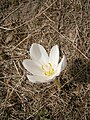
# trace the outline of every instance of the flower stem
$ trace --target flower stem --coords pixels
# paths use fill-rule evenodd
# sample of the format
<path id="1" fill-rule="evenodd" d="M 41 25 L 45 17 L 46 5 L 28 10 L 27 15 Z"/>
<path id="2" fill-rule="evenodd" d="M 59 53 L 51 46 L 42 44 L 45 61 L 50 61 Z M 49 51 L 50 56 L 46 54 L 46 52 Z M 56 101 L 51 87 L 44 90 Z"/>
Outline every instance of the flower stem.
<path id="1" fill-rule="evenodd" d="M 61 85 L 59 79 L 56 79 L 54 82 L 56 85 L 59 92 L 61 91 Z"/>

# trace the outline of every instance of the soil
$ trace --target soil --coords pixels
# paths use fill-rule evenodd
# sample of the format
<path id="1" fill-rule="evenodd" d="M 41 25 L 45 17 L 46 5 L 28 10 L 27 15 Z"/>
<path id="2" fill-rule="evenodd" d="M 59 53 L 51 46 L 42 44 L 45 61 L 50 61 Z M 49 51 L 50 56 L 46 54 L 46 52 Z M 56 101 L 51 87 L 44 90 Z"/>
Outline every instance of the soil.
<path id="1" fill-rule="evenodd" d="M 90 120 L 90 12 L 90 0 L 1 0 L 0 3 L 0 120 Z M 61 87 L 61 91 L 58 91 L 56 84 L 52 82 L 50 83 L 34 84 L 29 81 L 26 76 L 26 71 L 22 65 L 22 61 L 27 58 L 30 58 L 29 51 L 30 47 L 34 43 L 38 43 L 44 46 L 49 54 L 51 47 L 57 44 L 60 50 L 60 60 L 63 54 L 65 54 L 67 58 L 67 65 L 66 69 L 62 72 L 58 78 L 60 81 Z"/>

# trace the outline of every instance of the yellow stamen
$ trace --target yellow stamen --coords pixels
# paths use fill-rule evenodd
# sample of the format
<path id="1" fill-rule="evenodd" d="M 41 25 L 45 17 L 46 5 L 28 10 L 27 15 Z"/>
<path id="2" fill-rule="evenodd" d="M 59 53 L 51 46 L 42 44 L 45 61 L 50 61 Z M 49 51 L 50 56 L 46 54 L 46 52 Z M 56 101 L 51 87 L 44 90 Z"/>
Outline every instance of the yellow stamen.
<path id="1" fill-rule="evenodd" d="M 43 70 L 45 75 L 48 76 L 50 76 L 54 74 L 55 72 L 53 67 L 51 63 L 46 64 L 48 65 L 42 65 L 42 70 Z"/>
<path id="2" fill-rule="evenodd" d="M 44 70 L 44 65 L 42 65 L 42 69 Z"/>

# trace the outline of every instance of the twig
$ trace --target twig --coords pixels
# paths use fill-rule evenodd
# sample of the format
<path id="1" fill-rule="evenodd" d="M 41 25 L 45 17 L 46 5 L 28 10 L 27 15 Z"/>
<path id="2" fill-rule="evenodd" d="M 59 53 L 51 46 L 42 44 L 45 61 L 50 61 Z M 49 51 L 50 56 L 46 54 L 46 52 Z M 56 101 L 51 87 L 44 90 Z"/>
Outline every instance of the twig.
<path id="1" fill-rule="evenodd" d="M 16 70 L 19 75 L 20 76 L 21 76 L 17 66 L 14 60 L 13 61 L 14 65 Z"/>
<path id="2" fill-rule="evenodd" d="M 11 51 L 11 52 L 16 49 L 19 45 L 29 38 L 34 34 L 37 32 L 38 32 L 38 30 L 35 30 L 35 31 L 30 34 L 28 34 L 26 38 L 25 38 L 16 45 Z M 39 30 L 40 31 L 45 25 L 46 27 L 46 24 L 44 24 Z"/>
<path id="3" fill-rule="evenodd" d="M 12 29 L 10 28 L 8 28 L 0 26 L 0 29 L 9 30 L 7 31 L 12 31 Z"/>
<path id="4" fill-rule="evenodd" d="M 59 32 L 57 31 L 59 30 L 57 30 L 52 26 L 49 24 L 50 27 L 57 32 L 60 36 L 61 37 L 64 39 L 68 40 L 71 44 L 72 42 L 73 47 L 78 50 L 78 52 L 82 54 L 88 61 L 89 59 L 85 54 L 80 51 L 81 50 L 77 48 L 69 38 L 63 35 Z"/>
<path id="5" fill-rule="evenodd" d="M 10 93 L 6 98 L 4 102 L 5 104 L 8 98 L 9 99 L 11 96 L 14 90 L 15 90 L 20 99 L 22 98 L 20 97 L 15 89 L 15 88 L 19 86 L 19 83 L 20 85 L 23 80 L 24 74 L 19 81 L 20 82 L 16 82 L 18 83 L 14 86 L 16 87 L 12 87 L 12 91 Z"/>
<path id="6" fill-rule="evenodd" d="M 35 112 L 33 114 L 26 118 L 26 120 L 30 120 L 30 118 L 34 116 L 36 114 L 46 105 L 47 105 L 48 98 L 43 105 Z M 54 94 L 57 92 L 55 91 L 56 92 L 52 94 Z M 51 97 L 50 95 L 49 98 Z"/>
<path id="7" fill-rule="evenodd" d="M 22 78 L 19 76 L 15 76 L 14 75 L 10 76 L 0 77 L 0 79 L 5 79 L 16 78 Z"/>
<path id="8" fill-rule="evenodd" d="M 60 87 L 62 88 L 67 84 L 73 81 L 75 77 L 76 78 L 86 67 L 86 66 L 78 72 L 75 76 L 71 78 L 72 79 L 68 81 L 63 85 Z"/>
<path id="9" fill-rule="evenodd" d="M 7 28 L 7 30 L 14 30 L 28 23 L 33 21 L 35 19 L 41 15 L 46 11 L 54 4 L 55 4 L 57 0 L 55 0 L 53 3 L 40 13 L 38 13 L 35 17 L 30 20 L 27 21 L 16 27 L 11 29 L 12 28 Z M 2 27 L 2 29 L 3 29 L 3 28 Z M 6 29 L 6 28 L 5 27 L 5 29 Z"/>
<path id="10" fill-rule="evenodd" d="M 90 49 L 90 46 L 89 46 L 86 51 L 85 54 L 87 54 Z"/>
<path id="11" fill-rule="evenodd" d="M 55 24 L 55 21 L 54 21 L 50 18 L 44 13 L 42 14 L 50 21 Z"/>
<path id="12" fill-rule="evenodd" d="M 32 34 L 29 34 L 29 35 L 17 44 L 11 51 L 15 50 L 19 45 L 29 38 Z"/>
<path id="13" fill-rule="evenodd" d="M 17 8 L 11 12 L 11 13 L 1 20 L 0 24 L 5 21 L 8 17 L 18 10 L 23 4 L 23 3 L 19 5 L 18 8 Z"/>
<path id="14" fill-rule="evenodd" d="M 30 120 L 31 116 L 32 117 L 40 111 L 47 103 L 46 101 L 44 105 L 43 105 L 31 115 L 30 116 L 26 118 L 26 120 Z"/>

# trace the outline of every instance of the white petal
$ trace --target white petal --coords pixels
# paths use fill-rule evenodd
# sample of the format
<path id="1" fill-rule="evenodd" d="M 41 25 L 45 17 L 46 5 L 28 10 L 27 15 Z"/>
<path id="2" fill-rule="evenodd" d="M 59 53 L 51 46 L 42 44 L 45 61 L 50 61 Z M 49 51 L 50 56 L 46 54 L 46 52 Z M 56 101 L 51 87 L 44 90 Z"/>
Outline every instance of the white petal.
<path id="1" fill-rule="evenodd" d="M 27 75 L 27 77 L 29 80 L 30 81 L 34 83 L 43 83 L 47 82 L 47 77 L 46 77 L 42 76 L 44 77 L 38 76 L 33 75 L 35 76 L 32 75 Z"/>
<path id="2" fill-rule="evenodd" d="M 30 55 L 32 59 L 38 61 L 42 64 L 47 64 L 48 62 L 48 55 L 46 51 L 42 45 L 35 43 L 33 43 L 30 49 Z"/>
<path id="3" fill-rule="evenodd" d="M 40 76 L 44 75 L 42 68 L 42 66 L 38 63 L 34 61 L 29 59 L 25 59 L 23 62 L 23 66 L 31 73 L 35 75 L 42 75 Z"/>
<path id="4" fill-rule="evenodd" d="M 44 83 L 49 82 L 54 80 L 55 76 L 45 77 L 47 76 L 39 76 L 31 75 L 27 75 L 27 77 L 29 80 L 30 81 L 34 83 Z"/>
<path id="5" fill-rule="evenodd" d="M 55 69 L 57 67 L 59 60 L 59 49 L 57 45 L 56 45 L 54 46 L 53 46 L 50 52 L 50 57 L 49 55 L 50 59 L 50 62 L 53 66 Z"/>
<path id="6" fill-rule="evenodd" d="M 62 58 L 60 63 L 58 64 L 57 71 L 57 77 L 60 73 L 60 72 L 64 70 L 67 64 L 66 58 L 64 54 L 63 57 L 64 58 Z"/>
<path id="7" fill-rule="evenodd" d="M 30 49 L 30 55 L 33 60 L 37 60 L 40 59 L 41 55 L 41 53 L 39 45 L 35 43 L 33 43 Z"/>

